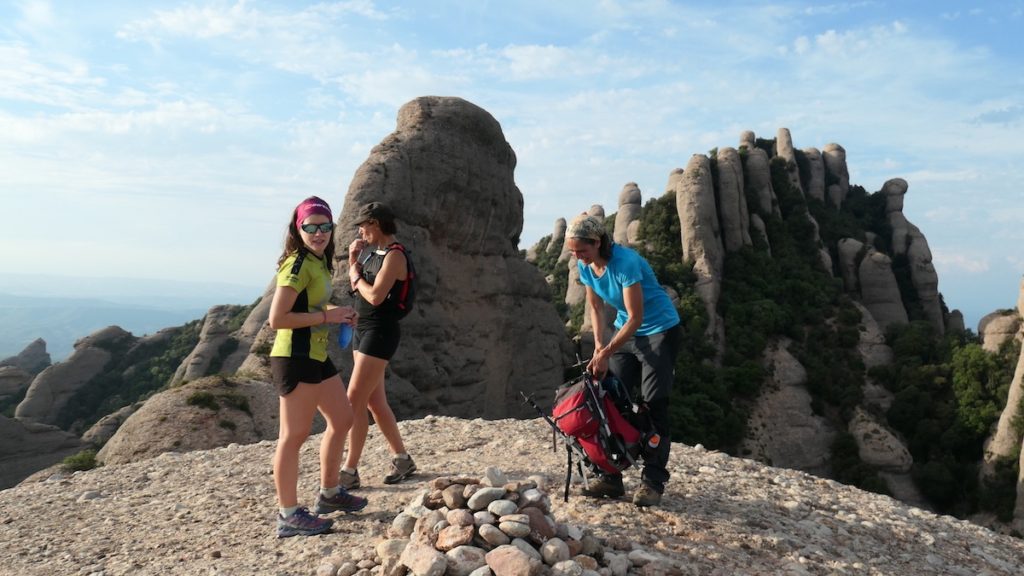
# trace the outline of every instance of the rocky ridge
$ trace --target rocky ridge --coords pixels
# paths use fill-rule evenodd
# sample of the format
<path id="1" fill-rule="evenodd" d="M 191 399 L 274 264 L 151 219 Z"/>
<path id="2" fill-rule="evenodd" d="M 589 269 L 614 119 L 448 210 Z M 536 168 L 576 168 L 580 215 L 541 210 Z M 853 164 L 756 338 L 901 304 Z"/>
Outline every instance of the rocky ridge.
<path id="1" fill-rule="evenodd" d="M 661 573 L 630 560 L 629 573 L 718 574 L 824 574 L 1015 575 L 1024 561 L 1024 542 L 951 517 L 940 516 L 821 478 L 679 444 L 674 445 L 669 466 L 672 475 L 662 507 L 640 510 L 625 499 L 596 501 L 572 494 L 567 504 L 560 499 L 565 452 L 552 450 L 550 428 L 541 420 L 470 420 L 432 416 L 400 423 L 401 431 L 421 470 L 410 482 L 388 486 L 379 483 L 388 462 L 384 440 L 373 426 L 361 470 L 365 487 L 357 491 L 371 500 L 363 513 L 338 517 L 333 533 L 317 537 L 276 540 L 273 534 L 274 496 L 270 465 L 274 443 L 269 441 L 187 453 L 167 453 L 152 459 L 51 478 L 0 492 L 0 565 L 5 573 L 25 575 L 61 573 L 105 574 L 327 574 L 387 576 L 372 559 L 401 512 L 413 513 L 411 505 L 437 476 L 480 476 L 490 466 L 499 467 L 511 480 L 540 475 L 541 487 L 552 495 L 551 516 L 556 521 L 592 534 L 612 554 L 655 559 Z M 306 442 L 301 455 L 300 493 L 308 505 L 317 485 L 317 439 Z M 636 473 L 628 473 L 627 492 L 638 484 Z M 604 566 L 597 573 L 620 576 L 624 572 Z"/>

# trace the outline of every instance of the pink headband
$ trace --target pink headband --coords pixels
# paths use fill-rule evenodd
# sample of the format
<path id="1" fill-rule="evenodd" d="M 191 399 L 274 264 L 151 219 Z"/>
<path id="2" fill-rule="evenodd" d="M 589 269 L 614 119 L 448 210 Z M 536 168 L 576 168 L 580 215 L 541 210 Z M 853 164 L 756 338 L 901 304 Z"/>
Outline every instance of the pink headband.
<path id="1" fill-rule="evenodd" d="M 318 197 L 313 196 L 302 201 L 296 209 L 296 228 L 301 228 L 302 222 L 311 215 L 316 214 L 320 214 L 326 216 L 330 222 L 333 220 L 331 210 L 327 203 Z"/>

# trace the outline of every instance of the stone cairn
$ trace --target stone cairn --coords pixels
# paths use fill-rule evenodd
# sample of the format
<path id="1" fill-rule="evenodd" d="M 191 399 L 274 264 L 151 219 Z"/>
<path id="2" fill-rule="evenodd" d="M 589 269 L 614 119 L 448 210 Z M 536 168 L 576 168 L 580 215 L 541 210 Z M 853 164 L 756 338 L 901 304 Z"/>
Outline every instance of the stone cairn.
<path id="1" fill-rule="evenodd" d="M 584 528 L 557 522 L 552 516 L 550 498 L 543 489 L 544 479 L 534 475 L 526 480 L 511 481 L 497 468 L 488 466 L 483 477 L 439 477 L 429 483 L 429 488 L 416 494 L 404 510 L 398 514 L 387 531 L 387 538 L 378 542 L 372 551 L 353 549 L 348 557 L 337 555 L 324 559 L 317 572 L 318 576 L 624 576 L 632 574 L 658 576 L 678 573 L 678 568 L 667 558 L 645 550 L 624 539 L 614 538 L 600 539 Z"/>

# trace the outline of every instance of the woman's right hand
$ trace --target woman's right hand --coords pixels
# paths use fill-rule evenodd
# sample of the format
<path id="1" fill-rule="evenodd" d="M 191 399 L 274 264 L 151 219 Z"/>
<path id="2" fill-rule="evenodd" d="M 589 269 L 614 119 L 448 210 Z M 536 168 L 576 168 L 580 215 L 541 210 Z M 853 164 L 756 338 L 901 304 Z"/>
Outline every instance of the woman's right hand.
<path id="1" fill-rule="evenodd" d="M 366 246 L 366 241 L 361 238 L 356 238 L 349 246 L 348 250 L 349 252 L 349 266 L 353 265 L 357 263 L 358 257 Z"/>
<path id="2" fill-rule="evenodd" d="M 347 306 L 339 306 L 335 307 L 329 307 L 326 311 L 327 319 L 327 323 L 334 324 L 339 324 L 343 323 L 350 324 L 354 324 L 356 320 L 357 314 L 353 307 Z"/>

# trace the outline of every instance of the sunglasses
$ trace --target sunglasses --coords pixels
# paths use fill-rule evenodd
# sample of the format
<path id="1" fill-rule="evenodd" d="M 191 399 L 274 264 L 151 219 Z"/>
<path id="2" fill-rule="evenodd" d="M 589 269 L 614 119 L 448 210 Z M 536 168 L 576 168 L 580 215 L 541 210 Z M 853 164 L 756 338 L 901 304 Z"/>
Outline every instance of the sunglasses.
<path id="1" fill-rule="evenodd" d="M 318 231 L 325 234 L 329 233 L 334 229 L 334 225 L 331 221 L 326 223 L 318 224 L 302 224 L 301 229 L 308 234 L 314 234 Z"/>

